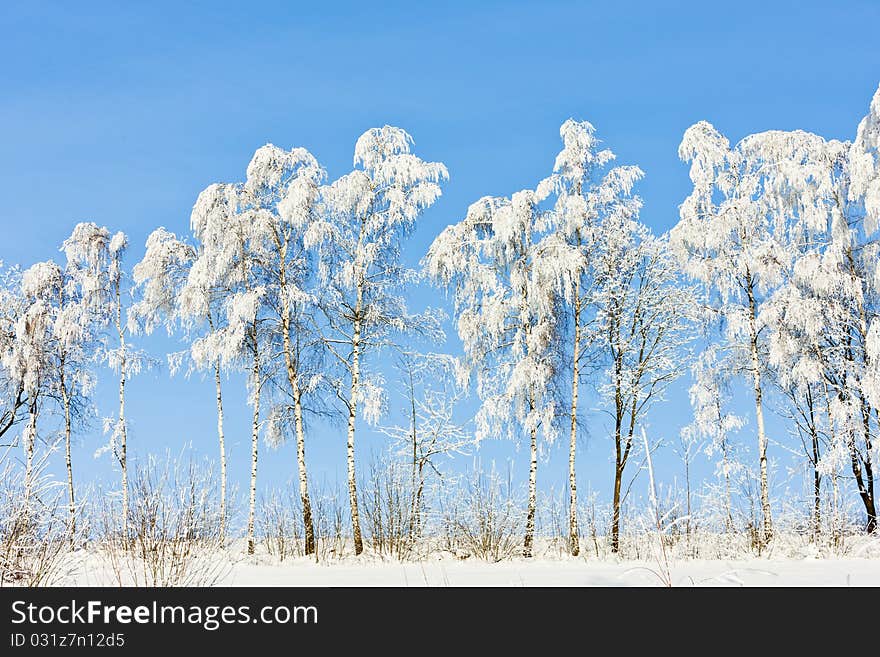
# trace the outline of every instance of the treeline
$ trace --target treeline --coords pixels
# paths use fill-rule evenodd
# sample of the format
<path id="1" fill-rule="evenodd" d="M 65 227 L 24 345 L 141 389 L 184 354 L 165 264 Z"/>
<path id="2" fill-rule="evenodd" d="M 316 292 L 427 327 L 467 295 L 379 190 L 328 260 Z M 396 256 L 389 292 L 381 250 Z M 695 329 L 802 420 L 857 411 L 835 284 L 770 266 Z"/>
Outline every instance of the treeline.
<path id="1" fill-rule="evenodd" d="M 316 539 L 306 453 L 315 419 L 330 417 L 345 434 L 350 529 L 355 555 L 363 551 L 355 443 L 361 423 L 379 424 L 409 468 L 408 536 L 420 533 L 425 490 L 438 456 L 466 449 L 488 437 L 527 441 L 530 461 L 521 553 L 532 557 L 535 539 L 539 443 L 565 436 L 569 445 L 567 551 L 580 553 L 576 461 L 578 437 L 587 431 L 583 395 L 597 395 L 609 415 L 613 454 L 610 541 L 612 551 L 619 550 L 621 513 L 634 454 L 651 455 L 643 420 L 673 382 L 690 372 L 693 421 L 678 437 L 683 454 L 705 451 L 718 456 L 719 499 L 728 522 L 733 523 L 735 478 L 744 471 L 735 440 L 753 434 L 760 505 L 759 543 L 766 545 L 773 537 L 766 415 L 768 403 L 785 421 L 790 438 L 812 480 L 811 521 L 819 532 L 825 491 L 849 480 L 864 509 L 866 532 L 877 530 L 874 479 L 880 421 L 880 257 L 876 237 L 880 215 L 880 90 L 851 141 L 830 140 L 802 131 L 757 133 L 734 145 L 705 121 L 687 129 L 678 153 L 689 164 L 693 189 L 680 207 L 680 222 L 667 234 L 656 236 L 640 221 L 639 167 L 614 165 L 614 153 L 602 147 L 591 123 L 568 120 L 561 127 L 562 148 L 545 178 L 508 197 L 482 197 L 436 238 L 416 271 L 403 264 L 405 241 L 448 177 L 445 165 L 419 158 L 406 131 L 388 126 L 364 132 L 355 145 L 353 170 L 332 182 L 311 152 L 265 145 L 256 151 L 242 182 L 210 184 L 196 199 L 186 237 L 158 227 L 148 238 L 142 261 L 127 263 L 128 238 L 92 223 L 79 223 L 62 245 L 63 261 L 3 269 L 0 303 L 0 430 L 24 448 L 23 513 L 15 522 L 26 527 L 33 495 L 38 436 L 49 416 L 62 417 L 66 459 L 69 532 L 76 532 L 77 502 L 70 441 L 87 426 L 100 365 L 111 370 L 118 381 L 118 413 L 106 424 L 107 446 L 121 473 L 121 536 L 129 536 L 126 382 L 152 361 L 134 346 L 135 336 L 163 328 L 183 339 L 186 349 L 168 356 L 171 372 L 203 372 L 215 380 L 219 465 L 219 534 L 228 532 L 225 414 L 229 372 L 244 373 L 252 415 L 246 551 L 254 553 L 260 437 L 270 444 L 295 441 L 298 509 L 305 555 L 315 553 Z M 456 328 L 464 348 L 458 356 L 412 346 L 443 344 L 441 310 L 410 311 L 404 293 L 425 278 L 453 293 Z M 384 425 L 389 356 L 407 403 L 402 425 Z M 754 431 L 730 407 L 737 386 L 754 398 Z M 457 404 L 472 393 L 481 401 L 471 431 L 457 418 Z"/>

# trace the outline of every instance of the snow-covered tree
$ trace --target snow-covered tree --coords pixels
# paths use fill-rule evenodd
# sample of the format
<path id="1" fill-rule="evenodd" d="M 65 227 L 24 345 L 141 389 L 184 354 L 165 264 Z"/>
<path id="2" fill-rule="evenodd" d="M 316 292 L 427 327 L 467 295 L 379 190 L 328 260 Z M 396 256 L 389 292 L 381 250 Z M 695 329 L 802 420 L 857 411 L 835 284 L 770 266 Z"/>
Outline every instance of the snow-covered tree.
<path id="1" fill-rule="evenodd" d="M 736 370 L 750 373 L 755 394 L 764 541 L 771 535 L 762 398 L 770 375 L 789 399 L 788 415 L 793 418 L 797 431 L 810 439 L 806 454 L 813 467 L 813 517 L 818 528 L 822 472 L 842 453 L 847 453 L 860 498 L 865 506 L 869 531 L 877 526 L 873 486 L 873 464 L 875 460 L 876 405 L 871 403 L 871 323 L 877 311 L 877 263 L 880 252 L 874 238 L 878 222 L 877 142 L 880 101 L 876 96 L 852 143 L 826 139 L 801 131 L 770 131 L 748 136 L 733 147 L 705 121 L 687 130 L 679 154 L 692 162 L 691 175 L 695 189 L 682 206 L 680 222 L 673 235 L 689 273 L 713 290 L 727 325 L 726 338 Z M 820 456 L 821 436 L 828 435 L 827 458 Z"/>
<path id="2" fill-rule="evenodd" d="M 717 343 L 711 343 L 697 358 L 691 368 L 693 382 L 689 389 L 690 399 L 694 414 L 693 421 L 682 430 L 691 438 L 702 441 L 708 456 L 717 455 L 721 458 L 716 465 L 716 474 L 722 479 L 724 527 L 728 533 L 734 529 L 733 506 L 733 488 L 732 479 L 735 474 L 736 464 L 732 457 L 731 436 L 744 426 L 744 419 L 729 410 L 728 382 L 732 368 L 724 359 L 724 354 Z"/>
<path id="3" fill-rule="evenodd" d="M 202 283 L 199 276 L 191 275 L 194 262 L 199 262 L 200 248 L 190 244 L 163 228 L 158 228 L 148 236 L 144 258 L 133 267 L 133 277 L 140 299 L 132 305 L 129 314 L 129 325 L 132 330 L 150 333 L 159 325 L 164 325 L 169 333 L 180 329 L 189 343 L 188 351 L 168 354 L 172 375 L 183 366 L 185 359 L 188 363 L 187 374 L 192 369 L 211 370 L 214 377 L 217 413 L 217 425 L 220 471 L 220 535 L 225 538 L 227 518 L 227 458 L 225 441 L 221 358 L 217 356 L 208 359 L 200 348 L 202 339 L 223 325 L 224 319 L 222 304 L 224 288 L 216 283 Z"/>
<path id="4" fill-rule="evenodd" d="M 810 440 L 806 454 L 813 471 L 813 525 L 818 531 L 822 472 L 825 467 L 820 456 L 820 437 L 827 431 L 831 457 L 842 450 L 849 454 L 853 477 L 867 514 L 869 531 L 876 527 L 876 510 L 873 489 L 873 443 L 876 424 L 868 393 L 870 386 L 869 326 L 878 309 L 877 266 L 879 252 L 872 236 L 877 224 L 871 214 L 870 183 L 860 183 L 861 154 L 870 149 L 864 128 L 872 122 L 868 114 L 853 144 L 823 138 L 803 131 L 760 133 L 742 141 L 751 146 L 751 159 L 761 162 L 761 196 L 774 223 L 776 265 L 782 273 L 782 282 L 764 304 L 758 322 L 768 327 L 768 356 L 779 383 L 789 400 L 796 431 Z"/>
<path id="5" fill-rule="evenodd" d="M 231 366 L 242 363 L 245 352 L 249 353 L 251 401 L 254 407 L 251 479 L 248 530 L 248 552 L 253 553 L 253 539 L 261 391 L 266 382 L 281 398 L 274 399 L 265 424 L 266 441 L 274 446 L 283 440 L 288 423 L 282 421 L 289 412 L 295 437 L 300 498 L 302 505 L 306 555 L 315 552 L 315 538 L 305 458 L 304 397 L 316 389 L 319 342 L 316 337 L 314 297 L 307 289 L 314 279 L 313 262 L 302 238 L 315 219 L 323 171 L 310 153 L 301 147 L 286 151 L 269 144 L 256 151 L 248 167 L 244 184 L 212 185 L 201 194 L 192 214 L 192 228 L 200 245 L 180 295 L 181 315 L 190 319 L 208 319 L 209 333 L 193 343 L 192 352 L 195 363 Z M 283 362 L 283 385 L 275 375 L 273 352 L 280 351 Z M 226 317 L 216 318 L 215 299 L 224 299 Z"/>
<path id="6" fill-rule="evenodd" d="M 598 390 L 613 421 L 614 458 L 615 463 L 612 503 L 611 549 L 618 552 L 624 472 L 631 456 L 638 425 L 656 402 L 660 401 L 669 385 L 682 375 L 686 346 L 690 339 L 687 329 L 693 299 L 687 286 L 679 285 L 678 268 L 665 237 L 655 237 L 637 218 L 638 204 L 621 206 L 618 211 L 608 215 L 601 226 L 601 238 L 596 255 L 596 283 L 593 298 L 596 305 L 599 348 L 604 356 L 605 376 Z"/>
<path id="7" fill-rule="evenodd" d="M 368 130 L 355 142 L 354 170 L 321 189 L 322 209 L 319 219 L 311 223 L 305 235 L 306 247 L 316 250 L 321 291 L 320 306 L 323 312 L 322 328 L 325 346 L 337 366 L 329 384 L 347 415 L 347 462 L 349 499 L 355 554 L 361 554 L 363 546 L 358 509 L 355 458 L 355 431 L 359 417 L 374 424 L 381 414 L 383 399 L 381 374 L 371 369 L 372 357 L 392 343 L 395 335 L 418 332 L 437 337 L 440 333 L 438 317 L 432 311 L 417 315 L 409 313 L 402 293 L 404 285 L 415 280 L 416 275 L 404 267 L 401 260 L 401 245 L 419 217 L 441 195 L 440 184 L 448 175 L 443 163 L 424 161 L 411 152 L 412 137 L 399 127 L 386 126 Z"/>
<path id="8" fill-rule="evenodd" d="M 85 303 L 75 277 L 69 268 L 63 268 L 51 260 L 33 265 L 22 275 L 22 289 L 24 297 L 32 304 L 39 302 L 45 310 L 50 332 L 44 345 L 50 364 L 46 378 L 47 396 L 58 403 L 62 414 L 67 478 L 69 530 L 72 537 L 76 529 L 76 501 L 71 453 L 72 437 L 75 422 L 84 420 L 88 397 L 95 385 L 95 378 L 91 370 L 92 352 L 97 348 L 95 318 Z"/>
<path id="9" fill-rule="evenodd" d="M 257 150 L 247 169 L 247 180 L 241 190 L 241 208 L 247 213 L 252 232 L 248 250 L 260 269 L 265 291 L 263 302 L 268 328 L 280 341 L 286 384 L 276 415 L 290 409 L 296 444 L 297 468 L 305 541 L 305 554 L 313 554 L 316 548 L 305 456 L 304 397 L 315 390 L 320 372 L 320 343 L 314 321 L 317 299 L 310 289 L 315 282 L 314 259 L 305 246 L 304 236 L 314 222 L 319 221 L 318 208 L 320 186 L 324 173 L 317 161 L 306 149 L 296 148 L 287 152 L 270 144 Z"/>
<path id="10" fill-rule="evenodd" d="M 21 289 L 21 272 L 16 268 L 6 268 L 0 260 L 0 439 L 23 418 L 23 412 L 27 405 L 27 400 L 22 381 L 9 366 L 13 361 L 9 359 L 15 343 L 16 326 L 18 319 L 23 315 L 26 305 Z"/>
<path id="11" fill-rule="evenodd" d="M 382 427 L 382 431 L 394 441 L 393 449 L 410 463 L 410 501 L 408 535 L 411 546 L 421 536 L 425 486 L 427 477 L 431 471 L 440 476 L 437 461 L 441 458 L 464 453 L 473 443 L 473 438 L 456 418 L 456 408 L 466 393 L 459 379 L 459 363 L 455 358 L 446 354 L 428 353 L 424 354 L 405 351 L 397 358 L 396 367 L 405 404 L 402 410 L 405 420 L 400 424 Z"/>
<path id="12" fill-rule="evenodd" d="M 249 214 L 241 209 L 241 185 L 214 183 L 201 192 L 193 208 L 191 219 L 191 227 L 195 238 L 202 247 L 191 267 L 186 286 L 187 299 L 184 303 L 189 316 L 207 314 L 211 299 L 206 291 L 216 288 L 224 290 L 222 304 L 223 320 L 192 344 L 192 357 L 199 367 L 213 366 L 240 370 L 246 373 L 250 404 L 252 408 L 251 437 L 251 460 L 247 541 L 247 554 L 255 553 L 255 539 L 254 535 L 262 389 L 266 381 L 269 336 L 261 313 L 266 290 L 259 266 L 250 249 L 253 228 Z"/>
<path id="13" fill-rule="evenodd" d="M 595 291 L 595 255 L 601 244 L 602 222 L 606 216 L 625 211 L 635 212 L 639 201 L 631 195 L 633 183 L 643 174 L 637 167 L 617 167 L 609 170 L 606 165 L 615 158 L 609 149 L 601 149 L 594 127 L 587 121 L 579 122 L 569 119 L 559 128 L 564 147 L 556 158 L 553 175 L 542 184 L 551 186 L 557 195 L 554 208 L 555 228 L 568 245 L 581 254 L 581 259 L 574 261 L 577 269 L 571 273 L 568 294 L 561 297 L 571 316 L 566 327 L 571 333 L 567 359 L 571 364 L 571 378 L 569 454 L 569 551 L 574 556 L 579 555 L 576 464 L 576 452 L 578 433 L 579 392 L 586 365 L 595 355 L 596 328 L 593 295 Z"/>
<path id="14" fill-rule="evenodd" d="M 424 261 L 431 277 L 454 291 L 457 326 L 469 366 L 476 372 L 477 392 L 482 403 L 476 418 L 476 439 L 528 436 L 530 451 L 528 502 L 522 555 L 532 557 L 535 526 L 539 432 L 548 442 L 555 437 L 556 400 L 551 382 L 558 371 L 554 346 L 559 314 L 559 290 L 578 268 L 582 253 L 568 245 L 553 228 L 549 212 L 540 208 L 547 185 L 540 192 L 528 189 L 517 192 L 509 198 L 485 197 L 471 205 L 464 220 L 447 228 L 434 240 Z"/>
<path id="15" fill-rule="evenodd" d="M 129 507 L 126 401 L 125 390 L 129 377 L 138 373 L 146 360 L 127 341 L 128 328 L 127 307 L 127 281 L 123 265 L 123 259 L 128 246 L 128 239 L 123 232 L 112 233 L 105 227 L 101 227 L 91 222 L 82 222 L 76 225 L 70 236 L 63 243 L 62 248 L 67 258 L 66 269 L 80 297 L 83 311 L 98 325 L 108 329 L 99 355 L 118 376 L 118 417 L 105 419 L 105 431 L 110 434 L 109 442 L 101 451 L 110 451 L 119 463 L 121 472 L 122 506 L 121 512 L 123 537 L 127 540 Z"/>
<path id="16" fill-rule="evenodd" d="M 856 136 L 848 152 L 846 181 L 848 185 L 846 199 L 849 203 L 851 222 L 861 228 L 860 233 L 853 229 L 850 234 L 859 236 L 859 244 L 846 254 L 850 268 L 860 270 L 863 276 L 861 285 L 863 297 L 858 324 L 866 371 L 862 381 L 864 397 L 874 409 L 875 428 L 880 419 L 880 318 L 880 250 L 877 241 L 877 232 L 880 227 L 880 87 L 873 97 L 867 114 L 859 124 Z M 851 458 L 854 474 L 858 472 L 857 461 L 861 460 L 865 471 L 865 481 L 858 481 L 859 492 L 868 514 L 867 531 L 877 531 L 877 503 L 875 498 L 872 463 L 880 461 L 880 440 L 871 437 L 870 431 L 863 431 L 864 451 Z M 863 427 L 867 415 L 863 412 Z"/>
<path id="17" fill-rule="evenodd" d="M 50 391 L 54 373 L 52 329 L 52 310 L 48 302 L 40 297 L 45 279 L 59 273 L 55 263 L 40 263 L 25 272 L 21 278 L 21 288 L 24 305 L 12 328 L 11 343 L 3 354 L 3 367 L 12 382 L 12 389 L 21 390 L 26 401 L 27 423 L 22 434 L 22 442 L 25 454 L 24 495 L 23 503 L 25 528 L 27 526 L 32 500 L 34 480 L 34 464 L 39 414 L 45 403 Z"/>
<path id="18" fill-rule="evenodd" d="M 825 222 L 821 222 L 796 239 L 787 242 L 788 252 L 783 270 L 783 281 L 764 304 L 759 320 L 767 329 L 768 362 L 775 374 L 774 378 L 787 402 L 780 413 L 790 419 L 793 433 L 801 438 L 813 475 L 813 502 L 811 513 L 815 532 L 820 526 L 821 492 L 821 446 L 824 424 L 834 434 L 834 425 L 832 404 L 834 381 L 838 379 L 833 362 L 841 363 L 833 355 L 840 336 L 839 331 L 845 324 L 839 311 L 849 303 L 835 294 L 830 298 L 826 298 L 832 284 L 834 266 L 828 267 L 822 255 L 826 243 Z M 826 188 L 820 196 L 817 182 L 823 179 L 833 182 L 833 166 L 828 166 L 823 177 L 814 171 L 808 179 L 793 180 L 786 191 L 787 214 L 792 221 L 798 221 L 798 212 L 793 201 L 799 191 L 807 190 L 818 204 L 827 206 L 819 211 L 832 216 L 834 187 Z M 810 136 L 813 141 L 809 163 L 811 168 L 827 154 L 840 153 L 839 142 L 826 143 L 821 139 Z M 777 162 L 785 162 L 789 155 L 780 153 Z"/>
<path id="19" fill-rule="evenodd" d="M 680 207 L 680 220 L 671 233 L 671 240 L 681 259 L 685 272 L 714 292 L 716 306 L 726 321 L 726 340 L 731 349 L 740 352 L 752 381 L 758 437 L 763 540 L 768 541 L 772 534 L 767 459 L 767 437 L 765 429 L 763 401 L 766 372 L 765 327 L 760 324 L 760 312 L 766 299 L 779 282 L 784 265 L 781 255 L 786 251 L 778 241 L 777 222 L 781 219 L 773 211 L 779 198 L 771 192 L 765 193 L 762 187 L 765 159 L 754 137 L 731 148 L 728 140 L 707 122 L 702 121 L 687 129 L 679 148 L 679 157 L 691 163 L 690 174 L 693 190 Z"/>
<path id="20" fill-rule="evenodd" d="M 871 163 L 876 161 L 876 134 L 873 148 L 870 134 L 878 104 L 876 95 L 870 112 L 861 123 L 854 143 L 814 139 L 816 144 L 811 154 L 815 163 L 809 179 L 800 185 L 810 190 L 810 198 L 824 215 L 807 247 L 799 252 L 790 277 L 773 300 L 770 319 L 777 328 L 772 354 L 786 383 L 802 388 L 808 414 L 824 406 L 829 437 L 829 459 L 833 461 L 835 452 L 844 451 L 848 454 L 853 477 L 866 512 L 868 532 L 877 528 L 873 465 L 876 460 L 876 404 L 871 402 L 873 374 L 871 326 L 880 311 L 880 289 L 877 284 L 879 248 L 876 242 L 877 216 L 872 198 Z M 817 448 L 817 421 L 804 412 L 800 413 L 813 437 L 816 489 L 822 467 Z"/>

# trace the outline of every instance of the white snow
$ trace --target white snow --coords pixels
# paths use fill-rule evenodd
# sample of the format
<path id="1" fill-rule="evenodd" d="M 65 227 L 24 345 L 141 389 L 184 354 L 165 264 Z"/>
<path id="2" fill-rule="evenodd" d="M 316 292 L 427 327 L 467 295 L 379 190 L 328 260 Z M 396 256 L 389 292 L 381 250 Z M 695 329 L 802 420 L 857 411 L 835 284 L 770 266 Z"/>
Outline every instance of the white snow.
<path id="1" fill-rule="evenodd" d="M 426 587 L 475 586 L 503 587 L 546 586 L 554 587 L 631 586 L 663 586 L 657 563 L 650 561 L 599 561 L 586 559 L 554 560 L 549 559 L 515 560 L 492 563 L 473 559 L 461 560 L 450 557 L 417 562 L 347 561 L 320 564 L 300 557 L 278 563 L 261 562 L 259 558 L 240 561 L 228 568 L 214 584 L 228 586 L 303 586 Z M 811 559 L 690 560 L 672 562 L 670 568 L 673 586 L 880 586 L 880 560 L 848 557 L 837 559 Z M 115 585 L 107 566 L 92 558 L 74 575 L 61 583 L 91 586 Z"/>

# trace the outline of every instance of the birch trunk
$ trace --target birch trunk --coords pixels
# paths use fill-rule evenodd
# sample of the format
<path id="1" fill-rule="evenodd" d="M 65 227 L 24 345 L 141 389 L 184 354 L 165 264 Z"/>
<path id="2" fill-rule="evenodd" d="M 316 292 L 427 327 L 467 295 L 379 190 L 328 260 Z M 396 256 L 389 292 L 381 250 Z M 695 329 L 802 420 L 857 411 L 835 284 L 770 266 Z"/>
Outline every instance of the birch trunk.
<path id="1" fill-rule="evenodd" d="M 64 416 L 65 448 L 65 457 L 67 477 L 68 499 L 68 532 L 72 542 L 76 529 L 75 500 L 75 495 L 72 468 L 71 447 L 72 430 L 71 429 L 71 406 L 69 393 L 66 386 L 65 375 L 65 367 L 63 357 L 60 366 L 60 386 L 62 398 Z"/>
<path id="2" fill-rule="evenodd" d="M 758 348 L 756 305 L 751 278 L 749 278 L 747 285 L 749 308 L 750 353 L 758 436 L 760 490 L 763 524 L 763 532 L 762 541 L 766 545 L 772 537 L 772 523 L 769 493 L 767 458 L 767 437 L 765 431 L 762 400 L 762 386 Z"/>
<path id="3" fill-rule="evenodd" d="M 848 433 L 847 442 L 850 454 L 851 466 L 859 496 L 865 508 L 867 518 L 865 531 L 872 534 L 877 528 L 876 519 L 876 511 L 874 503 L 873 484 L 873 479 L 870 460 L 865 458 L 865 469 L 863 473 L 861 460 L 856 443 L 855 431 L 850 429 Z M 868 429 L 866 426 L 865 442 L 868 449 L 870 448 L 870 441 Z"/>
<path id="4" fill-rule="evenodd" d="M 220 364 L 219 360 L 215 364 L 215 379 L 217 411 L 217 424 L 221 475 L 220 490 L 220 535 L 221 541 L 225 540 L 226 532 L 227 510 L 227 468 L 224 429 L 224 421 Z"/>
<path id="5" fill-rule="evenodd" d="M 420 461 L 418 469 L 418 486 L 415 498 L 415 534 L 416 538 L 421 537 L 421 508 L 425 481 L 424 470 L 424 463 Z"/>
<path id="6" fill-rule="evenodd" d="M 831 408 L 831 399 L 828 387 L 828 382 L 823 377 L 823 393 L 825 404 L 825 413 L 828 419 L 828 425 L 830 444 L 832 445 L 836 444 L 836 434 L 835 423 Z M 830 515 L 830 523 L 829 528 L 836 541 L 837 507 L 838 484 L 837 481 L 837 470 L 831 471 L 832 493 L 832 501 Z"/>
<path id="7" fill-rule="evenodd" d="M 249 509 L 247 531 L 247 553 L 252 556 L 255 552 L 254 526 L 255 522 L 256 487 L 258 459 L 258 446 L 261 384 L 259 354 L 256 333 L 256 326 L 252 330 L 253 350 L 254 358 L 252 375 L 254 388 L 253 403 L 251 466 L 249 502 Z"/>
<path id="8" fill-rule="evenodd" d="M 871 459 L 872 447 L 869 434 L 866 438 L 865 466 L 867 483 L 867 495 L 869 503 L 866 507 L 867 515 L 866 532 L 871 533 L 876 532 L 878 528 L 877 519 L 876 500 L 874 490 L 874 481 L 873 468 Z"/>
<path id="9" fill-rule="evenodd" d="M 303 412 L 301 400 L 301 391 L 298 385 L 294 389 L 294 405 L 299 486 L 305 532 L 305 554 L 310 555 L 316 553 L 316 546 L 313 519 L 308 488 L 308 482 L 305 458 L 305 445 L 303 421 Z"/>
<path id="10" fill-rule="evenodd" d="M 303 412 L 301 398 L 302 394 L 299 382 L 297 367 L 293 352 L 290 325 L 290 303 L 286 293 L 286 269 L 282 266 L 279 273 L 280 277 L 282 308 L 282 335 L 285 363 L 288 382 L 291 388 L 294 404 L 296 443 L 296 460 L 303 519 L 305 542 L 305 555 L 315 554 L 315 541 L 314 528 L 308 488 L 308 479 L 305 458 L 305 443 L 303 421 Z M 286 246 L 279 242 L 282 253 L 282 262 L 286 254 Z"/>
<path id="11" fill-rule="evenodd" d="M 408 533 L 410 550 L 414 546 L 416 537 L 416 528 L 419 523 L 419 498 L 421 491 L 421 482 L 417 483 L 417 475 L 420 476 L 421 467 L 419 467 L 418 450 L 417 416 L 415 394 L 411 368 L 408 373 L 410 408 L 411 434 L 411 468 L 410 513 Z"/>
<path id="12" fill-rule="evenodd" d="M 685 528 L 688 545 L 690 548 L 691 538 L 691 529 L 692 507 L 691 501 L 692 497 L 691 493 L 690 472 L 690 454 L 687 453 L 684 459 L 686 492 L 686 526 Z"/>
<path id="13" fill-rule="evenodd" d="M 37 411 L 36 394 L 34 394 L 34 400 L 30 403 L 28 428 L 25 434 L 25 468 L 24 491 L 23 519 L 24 529 L 29 532 L 30 526 L 30 507 L 32 494 L 33 480 L 33 468 L 34 454 L 37 420 Z"/>
<path id="14" fill-rule="evenodd" d="M 351 387 L 348 408 L 347 445 L 347 467 L 351 517 L 355 555 L 360 555 L 363 550 L 363 544 L 359 519 L 355 463 L 355 428 L 358 390 L 359 390 L 359 369 L 361 330 L 361 317 L 363 298 L 363 292 L 362 285 L 359 285 L 357 291 L 357 300 L 353 325 L 351 375 Z"/>
<path id="15" fill-rule="evenodd" d="M 814 463 L 813 474 L 813 491 L 814 495 L 813 514 L 814 532 L 815 538 L 819 536 L 821 529 L 821 477 L 818 466 L 819 452 L 818 434 L 814 431 L 812 437 L 812 447 Z"/>
<path id="16" fill-rule="evenodd" d="M 863 420 L 865 451 L 864 457 L 865 479 L 865 493 L 862 497 L 865 506 L 867 518 L 866 527 L 866 532 L 873 533 L 877 528 L 877 522 L 876 501 L 874 493 L 874 479 L 872 461 L 872 452 L 870 420 L 871 410 L 863 393 L 860 390 L 859 395 Z M 867 339 L 868 321 L 864 303 L 860 302 L 859 307 L 858 344 L 864 345 Z M 851 249 L 847 249 L 847 255 L 851 271 L 856 275 L 857 269 Z M 862 358 L 867 360 L 863 353 Z"/>
<path id="17" fill-rule="evenodd" d="M 120 348 L 119 412 L 118 425 L 120 442 L 118 456 L 121 469 L 122 487 L 122 530 L 123 540 L 127 548 L 129 535 L 128 528 L 129 500 L 127 462 L 127 433 L 125 415 L 125 388 L 127 375 L 126 348 L 124 330 L 122 322 L 121 282 L 118 278 L 115 282 L 116 310 L 116 326 Z"/>
<path id="18" fill-rule="evenodd" d="M 807 389 L 807 401 L 810 427 L 812 456 L 811 457 L 813 468 L 813 509 L 812 513 L 813 519 L 814 540 L 818 539 L 821 529 L 821 477 L 819 469 L 820 449 L 818 432 L 815 417 L 814 402 L 810 386 Z"/>
<path id="19" fill-rule="evenodd" d="M 536 485 L 537 463 L 537 431 L 535 427 L 530 430 L 530 463 L 529 478 L 528 501 L 526 526 L 523 550 L 523 556 L 529 558 L 533 556 L 533 547 L 535 527 L 536 507 Z"/>
<path id="20" fill-rule="evenodd" d="M 569 453 L 569 485 L 570 489 L 569 512 L 569 548 L 571 556 L 579 556 L 579 540 L 577 508 L 577 485 L 575 464 L 577 441 L 577 415 L 579 384 L 580 317 L 581 307 L 581 301 L 579 291 L 579 281 L 575 282 L 573 302 L 574 310 L 573 361 L 571 404 L 571 423 Z"/>
<path id="21" fill-rule="evenodd" d="M 614 434 L 615 446 L 615 467 L 612 506 L 611 553 L 618 553 L 620 546 L 619 538 L 620 528 L 622 479 L 629 446 L 624 450 L 623 445 L 623 436 L 622 432 L 624 412 L 623 403 L 622 358 L 619 346 L 619 329 L 616 324 L 612 326 L 612 344 L 618 346 L 615 358 L 615 430 Z"/>
<path id="22" fill-rule="evenodd" d="M 68 533 L 72 544 L 76 528 L 75 505 L 75 495 L 72 468 L 71 448 L 72 428 L 70 393 L 67 386 L 66 373 L 66 350 L 63 345 L 59 347 L 59 385 L 61 394 L 64 418 L 65 452 L 65 460 L 67 476 L 68 500 Z M 59 311 L 63 311 L 65 305 L 64 288 L 60 286 L 58 296 L 58 305 Z"/>
<path id="23" fill-rule="evenodd" d="M 533 548 L 536 510 L 537 446 L 537 428 L 533 423 L 530 430 L 530 457 L 529 480 L 527 510 L 525 533 L 523 545 L 523 557 L 530 558 L 533 554 Z M 521 316 L 525 318 L 531 317 L 528 307 L 528 289 L 524 284 L 521 290 L 521 303 L 520 308 Z M 529 319 L 523 325 L 527 357 L 531 356 L 530 340 L 531 324 Z M 529 386 L 529 417 L 534 423 L 533 417 L 535 406 L 534 390 Z M 528 253 L 530 246 L 530 238 L 523 249 L 523 254 Z"/>
<path id="24" fill-rule="evenodd" d="M 611 549 L 612 553 L 618 553 L 620 548 L 620 542 L 619 538 L 620 530 L 621 498 L 622 477 L 623 471 L 618 463 L 616 464 L 613 490 L 612 509 Z"/>

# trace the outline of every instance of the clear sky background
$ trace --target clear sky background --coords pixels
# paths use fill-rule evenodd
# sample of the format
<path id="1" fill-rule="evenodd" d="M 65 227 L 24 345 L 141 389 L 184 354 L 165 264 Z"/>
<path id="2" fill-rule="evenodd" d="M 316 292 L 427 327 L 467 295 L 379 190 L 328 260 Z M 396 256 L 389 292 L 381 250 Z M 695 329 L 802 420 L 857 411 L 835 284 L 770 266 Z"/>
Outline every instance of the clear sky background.
<path id="1" fill-rule="evenodd" d="M 658 233 L 677 222 L 677 206 L 690 190 L 686 166 L 677 160 L 677 146 L 686 127 L 707 118 L 733 141 L 765 129 L 805 129 L 832 138 L 851 139 L 880 79 L 880 2 L 539 2 L 356 3 L 236 2 L 5 2 L 0 6 L 0 260 L 24 265 L 59 256 L 58 247 L 76 221 L 89 220 L 130 234 L 130 266 L 142 257 L 145 237 L 158 225 L 185 234 L 190 210 L 200 190 L 212 182 L 241 180 L 253 150 L 265 143 L 309 148 L 334 178 L 350 170 L 354 141 L 364 130 L 387 123 L 405 128 L 415 137 L 417 155 L 446 163 L 451 176 L 441 199 L 426 213 L 407 247 L 407 257 L 415 264 L 444 226 L 462 218 L 469 203 L 486 194 L 507 195 L 548 175 L 559 146 L 558 127 L 567 117 L 590 120 L 621 163 L 640 165 L 647 175 L 637 189 L 646 202 L 641 218 Z M 130 446 L 135 454 L 178 452 L 185 441 L 209 457 L 217 451 L 212 381 L 169 379 L 167 368 L 142 375 L 129 386 Z M 592 487 L 607 497 L 611 480 L 611 444 L 602 415 L 594 412 L 579 457 L 582 490 Z M 231 477 L 243 487 L 248 475 L 249 417 L 240 380 L 232 379 L 225 389 Z M 307 448 L 312 476 L 331 485 L 344 479 L 344 428 L 314 427 Z M 73 458 L 79 479 L 116 480 L 108 457 L 92 458 L 103 440 L 98 423 L 80 438 Z M 673 440 L 690 417 L 685 378 L 650 422 L 651 435 Z M 262 447 L 261 487 L 288 481 L 295 469 L 291 446 L 272 452 Z M 565 440 L 548 450 L 538 477 L 543 490 L 564 488 Z M 521 481 L 528 471 L 523 451 L 504 443 L 485 445 L 482 460 L 512 461 Z M 106 374 L 98 398 L 101 416 L 115 414 L 112 376 Z M 368 454 L 383 447 L 381 435 L 365 431 L 359 437 L 363 472 Z M 425 289 L 413 293 L 413 305 L 450 305 L 440 291 Z M 140 343 L 159 359 L 174 343 L 158 336 Z M 783 447 L 771 445 L 780 487 L 787 479 Z M 667 449 L 662 476 L 668 482 L 681 468 Z M 741 438 L 751 444 L 752 416 Z M 451 335 L 447 349 L 457 351 L 459 342 Z M 776 442 L 796 446 L 777 431 Z M 711 462 L 704 461 L 700 472 L 711 475 Z"/>

